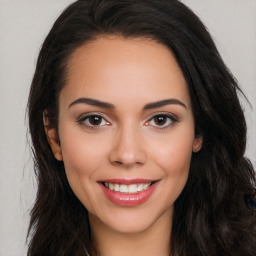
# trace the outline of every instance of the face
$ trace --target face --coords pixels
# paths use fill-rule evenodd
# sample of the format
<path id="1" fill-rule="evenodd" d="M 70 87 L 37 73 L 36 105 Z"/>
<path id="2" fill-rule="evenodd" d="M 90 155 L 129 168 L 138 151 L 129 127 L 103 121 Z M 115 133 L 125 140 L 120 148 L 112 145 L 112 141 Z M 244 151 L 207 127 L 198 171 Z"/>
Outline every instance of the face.
<path id="1" fill-rule="evenodd" d="M 59 96 L 59 122 L 58 131 L 47 130 L 48 139 L 56 158 L 64 161 L 65 168 L 68 180 L 73 191 L 88 211 L 92 224 L 97 222 L 115 231 L 129 233 L 142 231 L 160 222 L 169 221 L 172 217 L 174 203 L 182 191 L 188 178 L 191 156 L 193 151 L 198 151 L 201 146 L 201 138 L 195 138 L 194 129 L 194 122 L 189 94 L 186 82 L 172 52 L 167 47 L 144 38 L 126 39 L 119 37 L 103 37 L 84 45 L 75 51 L 68 62 L 67 81 Z M 57 136 L 60 141 L 60 146 L 57 142 Z"/>

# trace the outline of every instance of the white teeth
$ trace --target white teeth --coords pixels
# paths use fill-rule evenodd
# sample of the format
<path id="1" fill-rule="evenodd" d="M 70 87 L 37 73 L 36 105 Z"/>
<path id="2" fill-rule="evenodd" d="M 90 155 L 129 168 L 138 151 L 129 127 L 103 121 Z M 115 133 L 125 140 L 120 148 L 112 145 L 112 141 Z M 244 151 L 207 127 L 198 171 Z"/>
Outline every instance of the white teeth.
<path id="1" fill-rule="evenodd" d="M 146 189 L 151 185 L 147 183 L 148 184 L 144 184 L 143 187 L 144 191 Z"/>
<path id="2" fill-rule="evenodd" d="M 137 187 L 136 184 L 132 184 L 128 186 L 128 189 L 129 193 L 137 193 L 138 189 L 137 191 Z"/>
<path id="3" fill-rule="evenodd" d="M 146 189 L 151 185 L 151 183 L 147 183 L 133 184 L 127 185 L 123 184 L 109 183 L 106 182 L 104 183 L 105 187 L 106 187 L 113 191 L 124 193 L 137 193 Z"/>
<path id="4" fill-rule="evenodd" d="M 128 191 L 128 186 L 126 185 L 120 185 L 120 192 L 126 193 L 130 191 Z"/>
<path id="5" fill-rule="evenodd" d="M 138 191 L 142 191 L 143 189 L 143 184 L 139 184 L 138 189 Z"/>

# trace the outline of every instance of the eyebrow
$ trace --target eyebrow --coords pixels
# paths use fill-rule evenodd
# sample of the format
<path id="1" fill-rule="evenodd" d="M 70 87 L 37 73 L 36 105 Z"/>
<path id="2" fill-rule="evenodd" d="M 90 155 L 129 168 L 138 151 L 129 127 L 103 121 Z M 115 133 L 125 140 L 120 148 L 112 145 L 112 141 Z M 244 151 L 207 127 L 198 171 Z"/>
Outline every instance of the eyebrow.
<path id="1" fill-rule="evenodd" d="M 143 108 L 143 110 L 154 109 L 152 108 L 157 108 L 168 105 L 173 104 L 177 104 L 182 106 L 187 109 L 187 107 L 184 103 L 177 99 L 165 99 L 167 100 L 163 100 L 156 102 L 154 102 L 146 104 Z"/>
<path id="2" fill-rule="evenodd" d="M 102 108 L 111 109 L 115 109 L 115 107 L 113 104 L 105 102 L 90 98 L 79 98 L 71 103 L 69 106 L 69 108 L 74 105 L 79 104 L 86 104 L 99 107 Z M 159 101 L 146 104 L 143 108 L 143 110 L 147 110 L 161 107 L 172 104 L 180 105 L 187 109 L 187 107 L 184 103 L 177 99 L 173 99 L 173 98 L 171 99 L 167 99 Z"/>
<path id="3" fill-rule="evenodd" d="M 77 104 L 86 104 L 94 106 L 97 106 L 103 108 L 110 109 L 114 109 L 115 107 L 114 105 L 109 103 L 105 102 L 90 98 L 80 98 L 72 102 L 69 106 L 69 108 L 74 105 Z"/>

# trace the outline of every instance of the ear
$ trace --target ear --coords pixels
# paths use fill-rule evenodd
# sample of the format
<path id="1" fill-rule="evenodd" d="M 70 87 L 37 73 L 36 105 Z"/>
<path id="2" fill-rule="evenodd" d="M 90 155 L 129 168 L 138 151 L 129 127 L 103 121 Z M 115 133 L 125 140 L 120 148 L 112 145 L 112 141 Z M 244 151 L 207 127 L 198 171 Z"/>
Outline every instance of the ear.
<path id="1" fill-rule="evenodd" d="M 47 111 L 44 111 L 43 115 L 43 119 L 44 127 L 48 142 L 50 146 L 54 156 L 58 161 L 63 161 L 62 152 L 59 140 L 58 132 L 56 128 L 52 126 L 51 125 L 48 117 L 47 116 Z"/>
<path id="2" fill-rule="evenodd" d="M 195 137 L 193 142 L 193 146 L 192 149 L 194 153 L 195 153 L 201 150 L 203 140 L 202 136 L 197 136 L 199 137 Z"/>

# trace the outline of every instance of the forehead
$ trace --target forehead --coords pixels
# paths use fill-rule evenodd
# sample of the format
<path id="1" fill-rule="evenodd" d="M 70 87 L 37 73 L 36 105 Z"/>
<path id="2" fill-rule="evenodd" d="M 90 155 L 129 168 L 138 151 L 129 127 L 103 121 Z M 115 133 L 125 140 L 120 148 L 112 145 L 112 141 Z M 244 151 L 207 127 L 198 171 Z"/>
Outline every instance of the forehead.
<path id="1" fill-rule="evenodd" d="M 101 99 L 105 101 L 114 102 L 123 101 L 122 96 L 126 99 L 146 101 L 151 101 L 173 97 L 177 97 L 186 102 L 190 106 L 190 100 L 187 85 L 181 70 L 178 65 L 172 52 L 165 46 L 152 40 L 143 38 L 134 38 L 130 39 L 114 36 L 108 36 L 99 38 L 83 45 L 74 51 L 68 62 L 67 73 L 67 82 L 61 94 L 65 94 L 69 98 L 82 97 L 91 97 Z M 117 98 L 117 92 L 120 97 Z"/>

